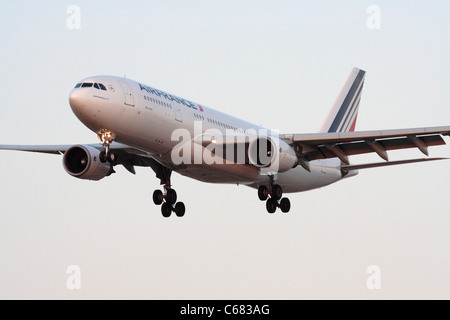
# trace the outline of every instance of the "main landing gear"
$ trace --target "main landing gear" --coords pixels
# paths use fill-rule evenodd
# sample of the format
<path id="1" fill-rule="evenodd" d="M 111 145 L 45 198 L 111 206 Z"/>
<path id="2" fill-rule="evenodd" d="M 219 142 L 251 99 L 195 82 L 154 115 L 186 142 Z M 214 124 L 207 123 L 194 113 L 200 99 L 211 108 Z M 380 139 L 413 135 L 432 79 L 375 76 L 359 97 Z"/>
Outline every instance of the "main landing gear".
<path id="1" fill-rule="evenodd" d="M 266 201 L 266 208 L 269 213 L 272 214 L 276 211 L 277 208 L 280 208 L 282 212 L 287 213 L 290 211 L 290 200 L 287 198 L 282 198 L 282 189 L 279 185 L 270 183 L 269 188 L 264 185 L 259 186 L 258 191 L 258 196 L 261 201 Z"/>
<path id="2" fill-rule="evenodd" d="M 161 179 L 161 184 L 164 184 L 164 193 L 160 190 L 155 190 L 153 194 L 153 202 L 157 205 L 161 205 L 161 212 L 164 218 L 170 217 L 173 211 L 178 217 L 183 217 L 185 213 L 185 206 L 183 202 L 177 202 L 177 194 L 175 190 L 171 188 L 170 179 L 172 170 L 163 166 L 154 160 L 150 159 L 147 159 L 149 166 L 155 171 L 157 178 Z M 119 163 L 118 157 L 123 155 L 121 153 L 110 150 L 110 146 L 115 139 L 115 134 L 108 130 L 102 129 L 96 134 L 105 150 L 100 152 L 99 157 L 101 162 L 104 163 L 109 162 L 111 165 L 111 169 Z M 132 165 L 127 167 L 126 158 L 121 158 L 120 163 L 126 167 L 130 172 L 135 173 Z"/>
<path id="3" fill-rule="evenodd" d="M 170 187 L 170 185 L 165 185 L 164 188 L 165 194 L 160 190 L 155 190 L 153 194 L 153 202 L 157 205 L 161 205 L 161 211 L 162 215 L 166 218 L 170 217 L 173 211 L 178 217 L 183 217 L 185 213 L 185 206 L 183 202 L 177 202 L 177 194 L 175 190 Z"/>

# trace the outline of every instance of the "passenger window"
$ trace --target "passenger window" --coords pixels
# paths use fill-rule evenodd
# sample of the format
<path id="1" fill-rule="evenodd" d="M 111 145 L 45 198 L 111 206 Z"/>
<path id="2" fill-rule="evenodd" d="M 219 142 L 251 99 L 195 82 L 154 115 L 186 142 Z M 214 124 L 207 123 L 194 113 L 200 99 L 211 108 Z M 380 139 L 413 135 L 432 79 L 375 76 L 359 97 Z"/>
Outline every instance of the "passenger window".
<path id="1" fill-rule="evenodd" d="M 77 88 L 81 87 L 82 83 L 79 83 L 74 87 Z"/>
<path id="2" fill-rule="evenodd" d="M 83 83 L 81 87 L 84 88 L 88 87 L 92 87 L 93 85 L 93 83 Z"/>

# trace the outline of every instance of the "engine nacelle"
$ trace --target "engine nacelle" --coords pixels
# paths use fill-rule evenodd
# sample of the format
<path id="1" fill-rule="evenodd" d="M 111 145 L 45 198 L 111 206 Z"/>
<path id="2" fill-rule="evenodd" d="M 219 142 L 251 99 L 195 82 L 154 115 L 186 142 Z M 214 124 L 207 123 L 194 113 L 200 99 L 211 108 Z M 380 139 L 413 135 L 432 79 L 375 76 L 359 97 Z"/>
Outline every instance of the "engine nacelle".
<path id="1" fill-rule="evenodd" d="M 285 172 L 295 167 L 298 163 L 298 159 L 293 148 L 283 141 L 277 138 L 267 136 L 269 137 L 259 137 L 250 142 L 248 150 L 248 157 L 250 164 L 260 168 L 266 168 L 271 172 Z"/>
<path id="2" fill-rule="evenodd" d="M 66 172 L 72 176 L 82 179 L 93 180 L 99 180 L 105 177 L 111 173 L 111 164 L 107 162 L 103 164 L 100 160 L 100 151 L 90 146 L 84 145 L 75 145 L 66 151 L 63 158 L 63 165 Z"/>

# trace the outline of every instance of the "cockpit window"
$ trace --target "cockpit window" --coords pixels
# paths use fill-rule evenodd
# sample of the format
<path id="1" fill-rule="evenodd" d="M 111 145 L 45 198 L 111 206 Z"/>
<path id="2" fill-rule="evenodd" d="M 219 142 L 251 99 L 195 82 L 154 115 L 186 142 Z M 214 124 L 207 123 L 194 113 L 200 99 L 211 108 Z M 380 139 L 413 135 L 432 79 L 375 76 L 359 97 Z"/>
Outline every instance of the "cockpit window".
<path id="1" fill-rule="evenodd" d="M 103 84 L 99 83 L 91 83 L 85 82 L 87 83 L 79 83 L 74 87 L 77 88 L 88 88 L 93 87 L 99 90 L 102 90 L 107 91 L 106 87 Z"/>

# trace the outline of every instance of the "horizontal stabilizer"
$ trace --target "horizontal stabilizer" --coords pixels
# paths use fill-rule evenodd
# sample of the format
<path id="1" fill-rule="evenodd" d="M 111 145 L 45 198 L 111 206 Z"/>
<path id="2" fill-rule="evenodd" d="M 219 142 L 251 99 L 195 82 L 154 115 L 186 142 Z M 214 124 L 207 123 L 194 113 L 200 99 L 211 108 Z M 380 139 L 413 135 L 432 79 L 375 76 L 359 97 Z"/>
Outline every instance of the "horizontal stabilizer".
<path id="1" fill-rule="evenodd" d="M 413 159 L 407 160 L 393 161 L 387 162 L 375 163 L 356 165 L 346 165 L 342 166 L 341 170 L 345 172 L 348 172 L 352 170 L 355 170 L 371 168 L 388 166 L 404 164 L 423 162 L 429 161 L 442 160 L 446 160 L 450 159 L 450 158 L 422 158 L 420 159 Z"/>

